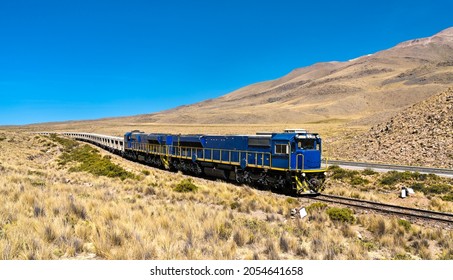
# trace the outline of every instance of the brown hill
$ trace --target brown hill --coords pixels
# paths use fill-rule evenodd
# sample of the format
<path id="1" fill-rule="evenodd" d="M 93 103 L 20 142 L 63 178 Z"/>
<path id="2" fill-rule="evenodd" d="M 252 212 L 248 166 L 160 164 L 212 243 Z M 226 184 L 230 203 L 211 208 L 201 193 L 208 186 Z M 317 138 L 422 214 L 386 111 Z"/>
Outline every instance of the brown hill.
<path id="1" fill-rule="evenodd" d="M 154 114 L 137 116 L 128 120 L 134 122 L 189 123 L 306 123 L 324 121 L 334 119 L 353 120 L 362 124 L 376 124 L 406 107 L 421 101 L 450 85 L 453 85 L 453 28 L 449 28 L 431 37 L 404 42 L 390 49 L 345 62 L 337 62 L 321 63 L 295 70 L 280 79 L 259 83 L 242 88 L 222 97 Z"/>
<path id="2" fill-rule="evenodd" d="M 334 149 L 339 157 L 362 161 L 373 161 L 402 164 L 445 167 L 453 169 L 453 86 L 445 91 L 441 92 L 422 102 L 408 108 L 392 118 L 388 121 L 373 127 L 365 134 L 354 137 L 354 141 L 349 141 L 343 145 L 336 143 Z"/>

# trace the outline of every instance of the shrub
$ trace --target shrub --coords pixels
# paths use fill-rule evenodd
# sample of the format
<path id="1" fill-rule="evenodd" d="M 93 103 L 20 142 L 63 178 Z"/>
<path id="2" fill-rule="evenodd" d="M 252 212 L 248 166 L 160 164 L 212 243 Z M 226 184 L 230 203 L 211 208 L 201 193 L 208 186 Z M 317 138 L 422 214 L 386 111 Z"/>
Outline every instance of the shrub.
<path id="1" fill-rule="evenodd" d="M 146 187 L 144 191 L 144 195 L 155 195 L 156 193 L 155 189 L 152 187 Z"/>
<path id="2" fill-rule="evenodd" d="M 230 204 L 230 208 L 234 210 L 235 209 L 239 208 L 241 205 L 238 201 L 234 201 Z"/>
<path id="3" fill-rule="evenodd" d="M 394 260 L 410 260 L 412 259 L 410 255 L 409 254 L 399 253 L 394 256 Z"/>
<path id="4" fill-rule="evenodd" d="M 326 212 L 330 218 L 331 220 L 336 221 L 352 223 L 354 222 L 355 218 L 353 215 L 353 211 L 347 208 L 343 208 L 331 207 L 333 208 L 329 208 Z"/>
<path id="5" fill-rule="evenodd" d="M 70 139 L 60 137 L 55 134 L 52 134 L 49 136 L 50 140 L 51 140 L 58 143 L 62 146 L 63 146 L 65 152 L 68 152 L 79 146 L 79 144 L 77 141 Z"/>
<path id="6" fill-rule="evenodd" d="M 400 219 L 399 218 L 398 223 L 399 225 L 403 227 L 406 231 L 409 231 L 411 227 L 411 223 L 409 221 Z"/>
<path id="7" fill-rule="evenodd" d="M 448 193 L 453 190 L 452 189 L 450 185 L 446 184 L 435 184 L 431 186 L 425 189 L 427 193 L 436 194 L 443 194 Z"/>
<path id="8" fill-rule="evenodd" d="M 343 179 L 347 179 L 347 178 L 351 179 L 357 175 L 359 174 L 359 172 L 355 170 L 349 170 L 343 169 L 337 166 L 330 166 L 328 170 L 332 172 L 331 178 L 336 179 L 342 180 Z"/>
<path id="9" fill-rule="evenodd" d="M 430 185 L 432 186 L 425 186 L 424 184 L 420 183 L 416 183 L 411 185 L 412 188 L 416 191 L 420 191 L 424 193 L 425 195 L 432 194 L 446 194 L 447 199 L 453 195 L 452 191 L 453 191 L 452 187 L 450 185 L 441 183 Z"/>
<path id="10" fill-rule="evenodd" d="M 380 183 L 384 185 L 393 185 L 401 180 L 401 173 L 396 171 L 389 171 L 380 179 Z"/>
<path id="11" fill-rule="evenodd" d="M 326 208 L 327 208 L 327 204 L 322 202 L 315 202 L 306 207 L 306 211 L 309 213 L 312 213 L 316 211 L 322 210 Z"/>
<path id="12" fill-rule="evenodd" d="M 415 183 L 410 186 L 414 191 L 422 191 L 424 188 L 425 187 L 423 183 Z"/>
<path id="13" fill-rule="evenodd" d="M 374 175 L 378 173 L 378 172 L 375 171 L 369 168 L 367 168 L 363 170 L 362 173 L 364 175 Z"/>
<path id="14" fill-rule="evenodd" d="M 291 197 L 288 197 L 286 200 L 286 201 L 288 204 L 292 204 L 297 203 L 297 200 Z"/>
<path id="15" fill-rule="evenodd" d="M 136 176 L 132 173 L 127 171 L 122 167 L 111 162 L 110 158 L 107 156 L 102 157 L 99 152 L 99 151 L 86 144 L 82 146 L 77 146 L 73 147 L 70 151 L 63 153 L 60 157 L 59 161 L 59 165 L 63 166 L 71 162 L 79 163 L 79 165 L 70 168 L 69 171 L 73 172 L 77 172 L 84 171 L 92 174 L 98 176 L 104 176 L 112 178 L 118 177 L 122 180 L 129 178 L 136 179 Z"/>
<path id="16" fill-rule="evenodd" d="M 246 238 L 245 234 L 241 231 L 237 231 L 233 236 L 233 239 L 237 246 L 241 247 L 245 245 L 246 243 Z"/>
<path id="17" fill-rule="evenodd" d="M 192 179 L 188 178 L 189 179 L 184 179 L 177 184 L 174 188 L 175 191 L 178 192 L 184 193 L 187 192 L 193 192 L 197 191 L 198 187 L 192 181 Z"/>
<path id="18" fill-rule="evenodd" d="M 380 179 L 380 183 L 384 185 L 393 185 L 400 182 L 404 182 L 410 180 L 424 180 L 428 177 L 424 174 L 421 174 L 417 172 L 413 173 L 408 171 L 403 172 L 393 171 L 389 171 Z"/>
<path id="19" fill-rule="evenodd" d="M 363 178 L 358 176 L 351 178 L 350 183 L 353 185 L 365 185 L 369 183 L 369 180 Z"/>
<path id="20" fill-rule="evenodd" d="M 284 252 L 288 252 L 290 249 L 290 242 L 288 238 L 285 234 L 282 234 L 280 237 L 279 243 L 280 249 Z"/>
<path id="21" fill-rule="evenodd" d="M 441 197 L 442 200 L 447 201 L 453 202 L 453 194 L 449 194 Z"/>
<path id="22" fill-rule="evenodd" d="M 146 170 L 142 170 L 141 173 L 146 176 L 150 175 L 150 171 Z"/>
<path id="23" fill-rule="evenodd" d="M 231 222 L 230 224 L 227 220 L 226 222 L 220 225 L 217 229 L 217 233 L 219 238 L 223 240 L 227 240 L 229 239 L 231 235 L 233 230 L 232 227 Z"/>

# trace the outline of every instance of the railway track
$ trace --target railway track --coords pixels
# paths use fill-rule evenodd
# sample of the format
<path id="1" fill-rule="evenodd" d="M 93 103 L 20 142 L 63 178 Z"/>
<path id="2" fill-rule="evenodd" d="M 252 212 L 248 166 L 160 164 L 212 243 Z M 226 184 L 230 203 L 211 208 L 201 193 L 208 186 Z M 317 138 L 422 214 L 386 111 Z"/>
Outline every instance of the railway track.
<path id="1" fill-rule="evenodd" d="M 337 165 L 345 168 L 349 167 L 364 168 L 362 169 L 368 168 L 386 171 L 392 170 L 399 171 L 405 171 L 425 173 L 430 173 L 435 174 L 441 176 L 453 177 L 453 169 L 437 168 L 416 166 L 396 165 L 379 163 L 357 162 L 347 161 L 333 160 L 329 160 L 329 165 Z"/>
<path id="2" fill-rule="evenodd" d="M 436 222 L 445 224 L 450 227 L 453 227 L 453 213 L 439 212 L 421 209 L 405 207 L 403 206 L 388 204 L 346 197 L 323 194 L 314 197 L 310 197 L 310 199 L 331 203 L 341 204 L 352 207 L 370 210 L 384 213 L 399 216 L 406 217 L 410 218 L 414 220 L 420 220 L 432 222 Z"/>

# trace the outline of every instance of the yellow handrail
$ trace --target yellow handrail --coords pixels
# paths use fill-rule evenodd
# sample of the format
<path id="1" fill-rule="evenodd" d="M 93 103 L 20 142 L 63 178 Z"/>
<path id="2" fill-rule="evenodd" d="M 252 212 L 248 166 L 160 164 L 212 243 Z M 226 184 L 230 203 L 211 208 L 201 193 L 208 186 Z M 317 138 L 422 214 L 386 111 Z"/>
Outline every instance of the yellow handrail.
<path id="1" fill-rule="evenodd" d="M 273 166 L 273 158 L 272 153 L 238 150 L 207 148 L 199 148 L 180 146 L 164 145 L 160 145 L 145 143 L 132 143 L 132 149 L 162 156 L 178 157 L 179 158 L 192 159 L 193 155 L 196 155 L 196 159 L 202 161 L 207 161 L 232 164 L 237 165 L 241 165 L 241 160 L 245 152 L 246 166 L 266 168 L 280 168 Z M 288 162 L 289 164 L 288 169 L 298 171 L 304 170 L 304 158 L 303 154 L 296 154 L 296 164 L 295 169 L 291 169 L 291 154 L 288 154 Z M 214 153 L 216 153 L 219 152 L 218 160 L 214 160 Z M 237 153 L 237 160 L 233 160 L 234 153 Z M 299 157 L 302 161 L 302 165 L 299 169 Z M 227 152 L 228 158 L 224 157 L 222 154 Z M 169 152 L 173 149 L 175 149 L 173 154 Z M 268 163 L 266 163 L 266 158 L 268 155 Z M 207 158 L 207 153 L 210 153 Z"/>

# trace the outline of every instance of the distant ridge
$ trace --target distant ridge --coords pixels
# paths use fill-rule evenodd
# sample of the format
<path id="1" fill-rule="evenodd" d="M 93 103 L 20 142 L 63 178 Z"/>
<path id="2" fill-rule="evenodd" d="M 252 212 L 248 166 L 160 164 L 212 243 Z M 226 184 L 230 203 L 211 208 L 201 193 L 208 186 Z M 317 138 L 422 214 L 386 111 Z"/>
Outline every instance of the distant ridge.
<path id="1" fill-rule="evenodd" d="M 332 119 L 345 119 L 358 124 L 375 124 L 387 119 L 401 110 L 425 99 L 447 87 L 453 85 L 453 27 L 444 30 L 430 37 L 403 42 L 390 49 L 344 62 L 334 62 L 318 63 L 307 67 L 296 69 L 278 79 L 250 85 L 218 98 L 149 115 L 142 115 L 129 118 L 132 122 L 185 123 L 301 123 L 324 121 Z"/>

